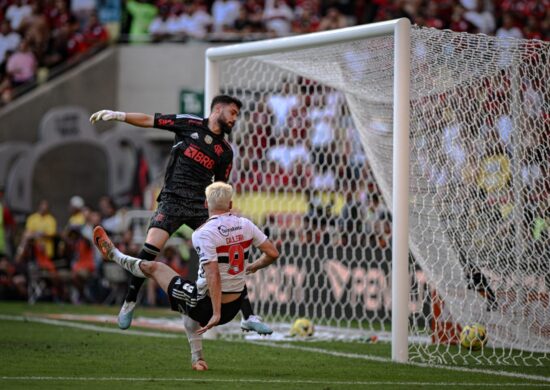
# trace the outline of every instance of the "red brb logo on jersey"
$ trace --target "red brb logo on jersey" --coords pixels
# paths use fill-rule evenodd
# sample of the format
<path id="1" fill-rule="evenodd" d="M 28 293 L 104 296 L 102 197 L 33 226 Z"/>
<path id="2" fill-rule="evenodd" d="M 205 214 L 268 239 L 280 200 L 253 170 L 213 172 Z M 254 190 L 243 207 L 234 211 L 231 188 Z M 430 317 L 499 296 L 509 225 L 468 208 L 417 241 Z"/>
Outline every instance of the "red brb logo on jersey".
<path id="1" fill-rule="evenodd" d="M 184 152 L 185 156 L 190 158 L 203 166 L 208 169 L 212 169 L 214 166 L 214 160 L 209 157 L 199 150 L 197 146 L 193 145 L 190 145 Z"/>
<path id="2" fill-rule="evenodd" d="M 163 126 L 174 125 L 174 121 L 169 119 L 159 119 L 158 122 L 160 126 Z"/>
<path id="3" fill-rule="evenodd" d="M 221 145 L 216 144 L 214 147 L 215 154 L 216 153 L 219 157 L 223 153 L 223 149 Z"/>

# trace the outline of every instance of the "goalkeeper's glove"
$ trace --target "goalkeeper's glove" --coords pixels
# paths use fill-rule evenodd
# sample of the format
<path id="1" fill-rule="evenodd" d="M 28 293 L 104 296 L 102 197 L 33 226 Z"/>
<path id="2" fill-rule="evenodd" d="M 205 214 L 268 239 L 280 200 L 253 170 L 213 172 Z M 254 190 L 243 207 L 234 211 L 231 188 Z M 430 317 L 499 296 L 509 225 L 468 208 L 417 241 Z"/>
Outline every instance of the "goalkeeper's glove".
<path id="1" fill-rule="evenodd" d="M 114 121 L 112 120 L 120 121 L 124 121 L 126 117 L 126 113 L 125 112 L 106 110 L 102 110 L 92 114 L 90 118 L 90 122 L 93 124 L 98 121 L 100 120 L 107 121 Z"/>

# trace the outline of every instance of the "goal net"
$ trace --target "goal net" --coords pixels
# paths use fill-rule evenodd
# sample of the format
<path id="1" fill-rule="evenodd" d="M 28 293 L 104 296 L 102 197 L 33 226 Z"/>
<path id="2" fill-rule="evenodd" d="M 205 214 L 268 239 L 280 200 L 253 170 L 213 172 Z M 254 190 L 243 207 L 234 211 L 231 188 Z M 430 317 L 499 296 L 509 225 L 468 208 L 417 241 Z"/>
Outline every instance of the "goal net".
<path id="1" fill-rule="evenodd" d="M 515 40 L 415 27 L 411 28 L 409 174 L 409 245 L 408 360 L 464 365 L 475 361 L 504 364 L 539 364 L 550 356 L 550 196 L 550 86 L 550 44 L 542 41 Z M 250 296 L 257 312 L 273 322 L 290 323 L 298 317 L 308 317 L 318 326 L 337 327 L 337 337 L 371 340 L 372 335 L 384 337 L 390 329 L 392 314 L 392 222 L 394 87 L 394 36 L 378 36 L 263 54 L 241 54 L 215 61 L 218 92 L 235 95 L 244 101 L 241 118 L 231 137 L 236 152 L 232 181 L 237 191 L 236 208 L 268 231 L 271 239 L 281 246 L 281 258 L 276 265 L 254 275 L 248 282 Z M 477 323 L 484 325 L 489 339 L 482 351 L 472 351 L 460 346 L 460 328 Z"/>

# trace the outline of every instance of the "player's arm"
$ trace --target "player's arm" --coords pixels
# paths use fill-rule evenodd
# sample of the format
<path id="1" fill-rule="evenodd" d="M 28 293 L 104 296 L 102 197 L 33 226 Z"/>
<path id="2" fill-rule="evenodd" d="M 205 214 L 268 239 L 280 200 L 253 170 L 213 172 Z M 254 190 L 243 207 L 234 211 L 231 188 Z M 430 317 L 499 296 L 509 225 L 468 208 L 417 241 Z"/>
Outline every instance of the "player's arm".
<path id="1" fill-rule="evenodd" d="M 128 113 L 119 111 L 105 110 L 101 110 L 91 115 L 90 122 L 93 124 L 98 121 L 118 121 L 127 123 L 135 126 L 149 128 L 154 126 L 154 116 L 142 113 Z"/>
<path id="2" fill-rule="evenodd" d="M 267 238 L 263 243 L 258 246 L 262 254 L 259 258 L 252 263 L 246 267 L 245 271 L 246 275 L 254 273 L 258 270 L 266 267 L 276 261 L 279 256 L 279 252 L 273 243 Z"/>
<path id="3" fill-rule="evenodd" d="M 221 282 L 221 277 L 217 261 L 211 261 L 202 265 L 205 273 L 205 277 L 207 282 L 209 295 L 212 303 L 213 314 L 206 326 L 200 328 L 197 332 L 197 334 L 202 334 L 219 323 L 221 316 L 221 303 L 222 299 Z"/>

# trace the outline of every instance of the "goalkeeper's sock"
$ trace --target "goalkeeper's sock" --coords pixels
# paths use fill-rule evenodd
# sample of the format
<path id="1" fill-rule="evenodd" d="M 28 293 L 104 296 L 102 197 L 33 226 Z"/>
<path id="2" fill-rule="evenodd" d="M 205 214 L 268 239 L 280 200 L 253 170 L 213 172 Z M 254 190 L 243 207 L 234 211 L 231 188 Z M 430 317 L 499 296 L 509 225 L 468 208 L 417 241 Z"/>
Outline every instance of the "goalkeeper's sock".
<path id="1" fill-rule="evenodd" d="M 142 277 L 132 276 L 128 289 L 127 295 L 125 299 L 126 302 L 136 302 L 139 291 L 145 280 Z M 150 244 L 145 243 L 140 251 L 137 256 L 139 258 L 145 261 L 153 261 L 160 252 L 158 248 Z"/>

